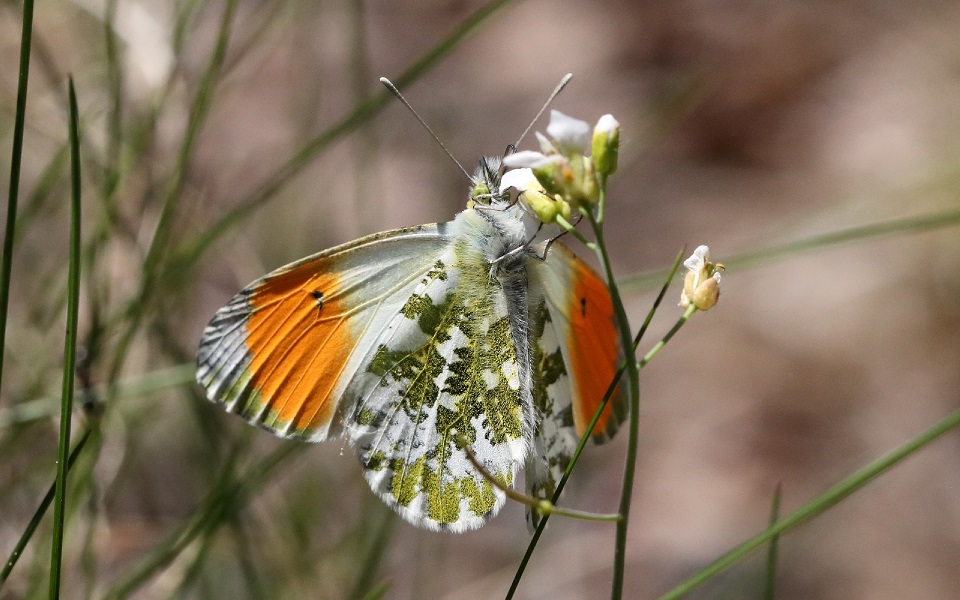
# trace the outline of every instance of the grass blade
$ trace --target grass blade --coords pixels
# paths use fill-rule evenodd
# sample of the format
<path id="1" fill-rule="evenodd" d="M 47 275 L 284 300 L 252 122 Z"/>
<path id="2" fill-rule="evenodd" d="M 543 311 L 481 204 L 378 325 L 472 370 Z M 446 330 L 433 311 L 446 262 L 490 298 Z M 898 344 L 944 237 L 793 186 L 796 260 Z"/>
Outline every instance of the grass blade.
<path id="1" fill-rule="evenodd" d="M 383 89 L 357 105 L 353 112 L 308 142 L 269 177 L 265 183 L 204 232 L 178 248 L 168 267 L 170 271 L 182 271 L 190 267 L 210 246 L 274 197 L 279 189 L 337 140 L 356 129 L 379 112 L 394 96 L 389 92 Z M 397 87 L 402 89 L 410 85 L 435 66 L 468 36 L 512 0 L 494 0 L 476 11 L 456 29 L 398 76 L 391 79 Z"/>
<path id="2" fill-rule="evenodd" d="M 79 130 L 75 89 L 71 76 L 68 85 L 70 117 L 71 177 L 71 212 L 67 320 L 64 353 L 63 384 L 54 507 L 54 523 L 50 573 L 50 599 L 59 598 L 67 477 L 75 366 L 80 283 L 80 200 L 81 196 L 80 183 Z"/>
<path id="3" fill-rule="evenodd" d="M 225 467 L 226 473 L 190 519 L 170 535 L 148 556 L 139 564 L 129 569 L 122 581 L 102 595 L 104 600 L 120 600 L 129 596 L 146 584 L 149 579 L 168 565 L 195 540 L 201 536 L 218 528 L 228 521 L 231 515 L 242 508 L 248 500 L 252 492 L 267 483 L 278 467 L 294 455 L 299 455 L 310 446 L 304 443 L 290 442 L 282 445 L 247 471 L 242 478 L 233 479 L 233 466 Z"/>
<path id="4" fill-rule="evenodd" d="M 624 363 L 618 370 L 613 380 L 606 391 L 590 423 L 586 426 L 585 431 L 564 472 L 551 499 L 552 503 L 556 504 L 562 492 L 590 437 L 587 432 L 592 431 L 618 384 L 626 369 Z M 522 577 L 549 519 L 550 515 L 545 513 L 540 520 L 514 576 L 507 594 L 504 600 L 512 600 L 516 592 Z M 685 247 L 678 254 L 664 282 L 658 295 L 633 341 L 634 351 L 637 348 L 666 294 L 685 252 Z M 646 363 L 642 361 L 638 367 L 643 368 Z"/>
<path id="5" fill-rule="evenodd" d="M 794 256 L 825 249 L 831 246 L 901 233 L 915 233 L 960 225 L 960 209 L 952 209 L 920 216 L 897 219 L 866 225 L 853 227 L 737 254 L 724 256 L 723 264 L 729 269 L 741 272 L 746 269 L 771 263 Z M 660 269 L 621 279 L 618 283 L 622 291 L 636 291 L 649 288 L 661 280 L 666 273 L 666 269 Z"/>
<path id="6" fill-rule="evenodd" d="M 775 584 L 778 556 L 779 535 L 772 537 L 769 545 L 767 558 L 764 596 L 765 600 L 774 600 L 775 596 Z M 780 507 L 782 496 L 782 484 L 778 483 L 775 488 L 771 506 L 771 510 L 769 520 L 769 527 L 773 527 L 779 518 Z"/>
<path id="7" fill-rule="evenodd" d="M 23 533 L 11 553 L 0 574 L 0 591 L 36 530 L 40 522 L 54 499 L 57 481 L 53 481 Z M 72 466 L 89 439 L 92 431 L 88 429 L 81 437 L 71 452 L 67 462 L 68 466 Z"/>
<path id="8" fill-rule="evenodd" d="M 0 389 L 2 389 L 3 361 L 5 345 L 6 322 L 9 304 L 9 297 L 16 218 L 24 134 L 26 100 L 27 95 L 34 6 L 33 0 L 24 0 L 16 109 L 11 157 L 11 168 L 3 252 L 0 258 Z"/>
<path id="9" fill-rule="evenodd" d="M 672 600 L 683 597 L 695 588 L 728 568 L 746 556 L 777 537 L 811 520 L 839 503 L 908 457 L 960 425 L 960 411 L 959 409 L 903 445 L 857 471 L 833 486 L 763 532 L 737 546 L 688 579 L 660 597 L 660 600 Z"/>

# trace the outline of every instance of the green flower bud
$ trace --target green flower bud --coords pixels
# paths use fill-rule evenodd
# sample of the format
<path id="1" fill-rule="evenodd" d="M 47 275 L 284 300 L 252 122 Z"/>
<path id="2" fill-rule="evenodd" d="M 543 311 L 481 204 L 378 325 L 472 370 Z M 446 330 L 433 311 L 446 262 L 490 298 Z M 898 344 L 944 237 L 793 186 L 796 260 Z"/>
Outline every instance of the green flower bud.
<path id="1" fill-rule="evenodd" d="M 613 174 L 616 170 L 618 165 L 619 133 L 620 125 L 612 115 L 608 114 L 600 118 L 594 130 L 591 147 L 592 153 L 592 160 L 596 173 L 605 176 Z"/>

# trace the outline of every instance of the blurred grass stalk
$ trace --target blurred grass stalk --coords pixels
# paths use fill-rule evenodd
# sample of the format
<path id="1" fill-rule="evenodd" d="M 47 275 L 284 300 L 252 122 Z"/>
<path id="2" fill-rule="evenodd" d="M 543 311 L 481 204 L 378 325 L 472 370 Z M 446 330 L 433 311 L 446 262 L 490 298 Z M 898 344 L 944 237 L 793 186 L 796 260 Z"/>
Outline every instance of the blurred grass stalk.
<path id="1" fill-rule="evenodd" d="M 911 439 L 898 448 L 883 456 L 847 477 L 784 518 L 769 527 L 763 532 L 749 539 L 723 555 L 706 567 L 659 598 L 659 600 L 674 600 L 684 596 L 703 583 L 722 572 L 754 551 L 776 539 L 783 534 L 811 520 L 837 504 L 910 456 L 960 425 L 960 410 L 957 410 L 922 433 Z"/>
<path id="2" fill-rule="evenodd" d="M 81 210 L 81 184 L 79 146 L 79 127 L 76 95 L 72 76 L 68 82 L 69 108 L 69 134 L 71 153 L 71 187 L 67 318 L 64 353 L 63 379 L 54 506 L 54 521 L 50 571 L 50 599 L 59 599 L 65 521 L 66 492 L 74 384 L 74 375 L 76 364 L 77 334 L 79 307 L 81 250 L 80 245 Z"/>
<path id="3" fill-rule="evenodd" d="M 766 566 L 766 573 L 764 595 L 764 600 L 775 600 L 776 580 L 776 574 L 779 555 L 779 535 L 775 535 L 769 542 Z M 771 503 L 771 508 L 768 526 L 774 527 L 779 518 L 782 495 L 782 483 L 778 482 L 775 487 Z"/>
<path id="4" fill-rule="evenodd" d="M 18 86 L 11 158 L 11 166 L 3 253 L 0 259 L 0 394 L 3 390 L 2 384 L 7 316 L 8 312 L 13 252 L 21 167 L 26 104 L 29 76 L 30 54 L 32 36 L 34 5 L 33 0 L 24 0 L 19 61 Z"/>
<path id="5" fill-rule="evenodd" d="M 14 548 L 0 573 L 0 591 L 3 586 L 36 530 L 40 522 L 54 499 L 56 491 L 56 479 L 51 485 L 48 490 Z M 67 462 L 68 469 L 74 464 L 90 437 L 92 430 L 87 429 L 80 438 L 71 452 Z"/>

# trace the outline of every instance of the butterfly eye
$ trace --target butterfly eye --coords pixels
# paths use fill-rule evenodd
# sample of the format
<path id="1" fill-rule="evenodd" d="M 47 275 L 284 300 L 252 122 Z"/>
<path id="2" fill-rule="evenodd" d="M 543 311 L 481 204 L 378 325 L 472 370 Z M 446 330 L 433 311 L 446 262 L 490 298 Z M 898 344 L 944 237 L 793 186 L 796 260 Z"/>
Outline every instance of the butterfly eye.
<path id="1" fill-rule="evenodd" d="M 487 205 L 491 204 L 492 194 L 489 187 L 485 181 L 480 181 L 475 184 L 471 191 L 470 200 L 473 204 Z"/>

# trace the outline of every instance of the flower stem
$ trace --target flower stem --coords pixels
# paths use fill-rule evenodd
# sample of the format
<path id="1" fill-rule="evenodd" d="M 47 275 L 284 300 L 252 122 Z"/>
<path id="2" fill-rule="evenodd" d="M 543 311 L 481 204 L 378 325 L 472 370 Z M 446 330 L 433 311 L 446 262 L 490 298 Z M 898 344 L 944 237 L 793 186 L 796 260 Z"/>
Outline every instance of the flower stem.
<path id="1" fill-rule="evenodd" d="M 619 510 L 622 519 L 617 522 L 614 564 L 614 578 L 611 593 L 611 599 L 618 600 L 622 597 L 624 578 L 627 535 L 638 444 L 639 422 L 639 375 L 634 348 L 631 342 L 631 330 L 612 270 L 603 236 L 602 226 L 590 211 L 584 211 L 593 229 L 596 242 L 596 252 L 603 267 L 611 297 L 625 357 L 629 396 L 628 401 L 629 423 L 627 449 Z M 605 194 L 605 186 L 601 186 L 601 195 L 600 206 L 604 206 Z"/>
<path id="2" fill-rule="evenodd" d="M 688 320 L 697 310 L 696 306 L 691 304 L 680 318 L 661 340 L 650 349 L 638 363 L 638 369 L 642 369 L 670 340 Z"/>

